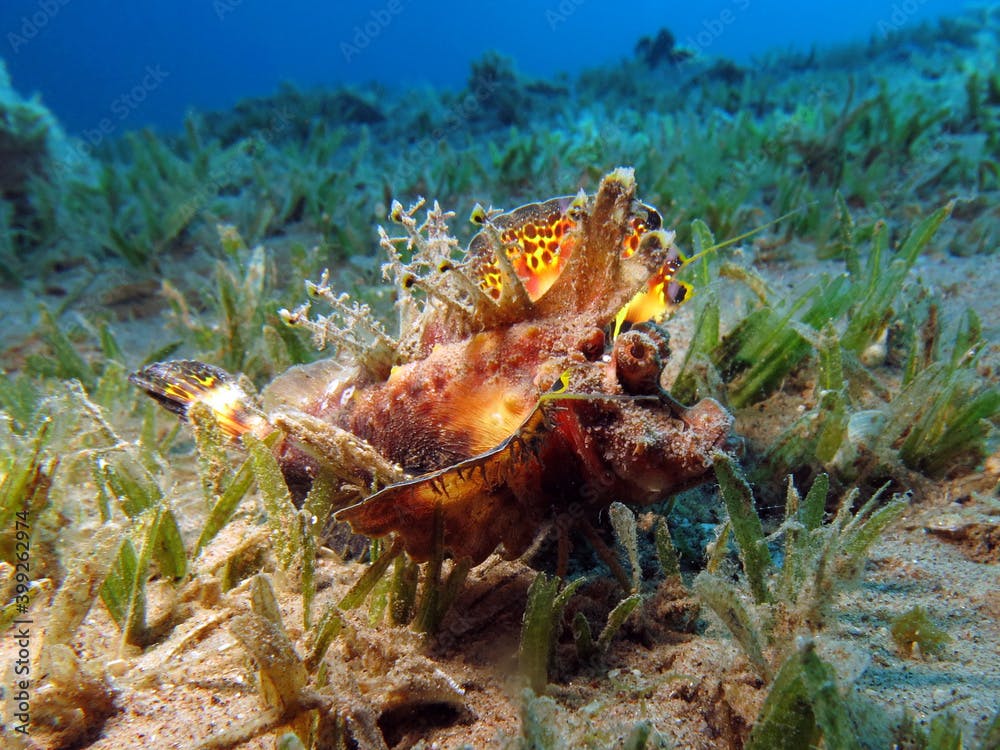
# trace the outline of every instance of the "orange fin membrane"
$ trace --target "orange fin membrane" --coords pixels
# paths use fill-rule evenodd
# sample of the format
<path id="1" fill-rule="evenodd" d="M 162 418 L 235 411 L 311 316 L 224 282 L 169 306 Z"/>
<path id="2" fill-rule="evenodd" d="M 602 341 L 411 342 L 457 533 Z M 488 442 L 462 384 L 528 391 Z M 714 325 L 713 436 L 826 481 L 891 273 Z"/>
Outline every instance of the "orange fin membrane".
<path id="1" fill-rule="evenodd" d="M 403 540 L 406 551 L 417 563 L 430 559 L 434 552 L 436 514 L 440 514 L 446 548 L 458 556 L 470 558 L 477 565 L 503 541 L 506 549 L 516 554 L 530 544 L 534 530 L 524 522 L 524 511 L 508 484 L 514 472 L 535 473 L 525 468 L 527 463 L 535 460 L 534 447 L 547 430 L 544 414 L 539 404 L 512 435 L 490 450 L 439 470 L 388 486 L 357 504 L 336 513 L 336 520 L 349 522 L 353 531 L 371 537 L 382 537 L 396 531 Z"/>
<path id="2" fill-rule="evenodd" d="M 538 212 L 539 216 L 512 227 L 503 233 L 503 238 L 516 244 L 508 252 L 516 273 L 524 285 L 530 299 L 534 302 L 541 298 L 558 278 L 572 252 L 574 241 L 570 233 L 575 224 L 566 211 L 567 199 L 563 198 L 540 204 Z"/>
<path id="3" fill-rule="evenodd" d="M 674 245 L 670 245 L 666 262 L 650 278 L 646 289 L 639 292 L 618 312 L 615 320 L 614 337 L 621 331 L 625 323 L 635 324 L 649 320 L 660 322 L 693 296 L 694 288 L 691 284 L 675 279 L 680 270 L 711 253 L 734 244 L 765 230 L 804 210 L 800 208 L 789 212 L 767 223 L 724 241 L 705 247 L 691 257 L 685 257 Z M 633 216 L 631 231 L 626 237 L 623 246 L 622 257 L 628 258 L 638 250 L 643 234 L 658 227 L 659 215 L 648 206 L 654 221 L 652 226 Z"/>
<path id="4" fill-rule="evenodd" d="M 540 203 L 527 204 L 494 217 L 493 224 L 512 267 L 531 301 L 535 302 L 544 295 L 560 275 L 573 249 L 574 241 L 570 233 L 576 225 L 568 210 L 574 200 L 572 196 L 563 196 Z M 484 263 L 479 273 L 481 290 L 495 300 L 501 299 L 503 283 L 498 261 L 495 257 Z M 485 236 L 476 236 L 470 245 L 470 255 L 491 253 Z"/>
<path id="5" fill-rule="evenodd" d="M 517 556 L 530 546 L 542 522 L 532 523 L 532 505 L 518 499 L 519 493 L 512 488 L 525 478 L 539 474 L 539 448 L 554 428 L 553 417 L 558 411 L 557 402 L 569 400 L 643 400 L 656 398 L 568 392 L 568 373 L 564 373 L 551 389 L 540 397 L 534 408 L 517 430 L 494 448 L 445 468 L 388 486 L 357 504 L 336 512 L 336 520 L 349 522 L 353 532 L 371 537 L 383 537 L 394 531 L 402 538 L 406 552 L 419 563 L 434 556 L 435 524 L 442 523 L 444 548 L 460 558 L 469 558 L 475 565 L 481 562 L 502 543 L 507 557 Z"/>
<path id="6" fill-rule="evenodd" d="M 676 280 L 675 276 L 680 269 L 689 262 L 675 246 L 671 245 L 667 261 L 649 280 L 646 289 L 640 291 L 621 309 L 616 317 L 614 334 L 616 338 L 625 322 L 634 324 L 650 320 L 661 322 L 667 315 L 672 313 L 693 295 L 693 289 L 690 284 Z"/>
<path id="7" fill-rule="evenodd" d="M 212 410 L 222 431 L 231 438 L 235 439 L 266 424 L 262 416 L 252 405 L 252 399 L 241 386 L 237 378 L 223 369 L 194 360 L 179 360 L 155 363 L 130 375 L 129 381 L 143 390 L 168 410 L 186 420 L 192 404 L 203 403 Z"/>

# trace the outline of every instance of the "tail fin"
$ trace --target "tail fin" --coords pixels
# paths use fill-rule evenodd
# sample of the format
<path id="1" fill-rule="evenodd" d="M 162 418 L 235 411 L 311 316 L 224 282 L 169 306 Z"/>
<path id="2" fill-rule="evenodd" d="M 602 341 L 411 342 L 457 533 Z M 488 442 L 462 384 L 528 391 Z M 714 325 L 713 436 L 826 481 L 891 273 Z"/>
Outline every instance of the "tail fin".
<path id="1" fill-rule="evenodd" d="M 220 368 L 194 360 L 180 360 L 155 363 L 129 376 L 129 381 L 142 389 L 167 409 L 185 420 L 193 403 L 203 403 L 212 410 L 222 431 L 230 437 L 235 439 L 250 431 L 259 432 L 268 425 L 263 416 L 252 404 L 252 399 L 241 386 L 237 378 Z"/>

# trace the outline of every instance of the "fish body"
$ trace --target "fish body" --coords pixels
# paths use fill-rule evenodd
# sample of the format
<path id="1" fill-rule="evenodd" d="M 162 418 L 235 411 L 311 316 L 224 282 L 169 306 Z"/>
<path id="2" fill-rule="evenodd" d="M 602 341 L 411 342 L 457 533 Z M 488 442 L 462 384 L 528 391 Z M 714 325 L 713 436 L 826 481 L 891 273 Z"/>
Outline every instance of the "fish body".
<path id="1" fill-rule="evenodd" d="M 348 487 L 357 487 L 356 501 L 335 513 L 357 533 L 375 537 L 396 534 L 415 561 L 429 559 L 439 543 L 448 554 L 478 563 L 498 548 L 509 558 L 524 553 L 540 531 L 557 518 L 590 520 L 614 500 L 644 506 L 706 479 L 714 451 L 726 447 L 733 419 L 720 404 L 708 398 L 688 408 L 677 403 L 661 385 L 662 368 L 669 355 L 668 335 L 658 321 L 688 293 L 672 276 L 684 261 L 655 209 L 636 199 L 632 170 L 618 169 L 604 178 L 596 195 L 557 198 L 497 215 L 477 214 L 483 229 L 458 258 L 437 206 L 421 226 L 397 204 L 391 215 L 407 228 L 407 238 L 382 237 L 399 294 L 400 332 L 393 340 L 373 325 L 374 342 L 354 341 L 353 353 L 291 369 L 263 391 L 261 409 L 234 397 L 237 379 L 201 363 L 159 363 L 133 375 L 133 381 L 181 414 L 196 399 L 219 405 L 220 424 L 237 439 L 243 432 L 265 433 L 279 423 L 287 434 L 276 450 L 291 487 L 304 487 L 321 471 L 331 471 Z M 312 320 L 304 308 L 284 316 L 293 324 L 306 325 L 325 340 L 332 336 L 328 319 Z M 413 257 L 405 264 L 395 248 L 405 243 Z M 337 334 L 346 338 L 358 333 L 356 325 Z M 326 296 L 343 307 L 343 297 Z"/>

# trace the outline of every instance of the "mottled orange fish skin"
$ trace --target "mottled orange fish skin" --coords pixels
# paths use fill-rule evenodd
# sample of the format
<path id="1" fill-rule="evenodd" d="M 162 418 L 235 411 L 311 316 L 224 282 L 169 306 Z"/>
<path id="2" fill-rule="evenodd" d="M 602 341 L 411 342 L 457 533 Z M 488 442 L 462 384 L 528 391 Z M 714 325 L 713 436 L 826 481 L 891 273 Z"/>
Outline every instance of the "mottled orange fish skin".
<path id="1" fill-rule="evenodd" d="M 502 241 L 512 249 L 508 250 L 515 271 L 523 283 L 530 299 L 534 302 L 545 294 L 560 275 L 573 250 L 574 240 L 569 232 L 575 224 L 564 214 L 551 214 L 538 223 L 531 221 L 506 230 L 501 235 Z"/>
<path id="2" fill-rule="evenodd" d="M 643 505 L 703 480 L 710 467 L 712 453 L 726 445 L 733 418 L 717 403 L 707 399 L 685 410 L 661 390 L 662 358 L 668 356 L 665 334 L 634 332 L 626 356 L 611 356 L 603 333 L 623 311 L 660 317 L 674 287 L 673 276 L 683 261 L 655 210 L 635 199 L 631 172 L 608 175 L 594 199 L 565 197 L 526 206 L 496 217 L 469 245 L 469 259 L 478 262 L 480 288 L 501 307 L 508 304 L 523 319 L 434 348 L 424 359 L 397 368 L 387 382 L 365 391 L 347 427 L 405 466 L 424 470 L 423 474 L 391 486 L 336 514 L 358 533 L 375 536 L 398 533 L 412 558 L 424 561 L 434 554 L 435 526 L 442 526 L 444 551 L 479 562 L 499 546 L 507 556 L 521 555 L 545 520 L 573 508 L 589 518 L 615 499 Z M 527 303 L 502 285 L 521 284 Z M 565 389 L 549 390 L 548 385 L 558 379 Z"/>
<path id="3" fill-rule="evenodd" d="M 646 289 L 636 295 L 630 303 L 622 319 L 630 323 L 637 323 L 649 320 L 660 320 L 673 311 L 691 295 L 691 288 L 688 284 L 676 281 L 674 277 L 687 259 L 677 250 L 665 262 L 649 280 Z M 630 221 L 631 230 L 624 240 L 623 257 L 629 257 L 637 251 L 643 235 L 651 229 L 659 229 L 660 219 L 659 214 L 650 207 L 651 215 L 655 214 L 655 220 L 647 221 L 638 216 L 633 216 Z"/>
<path id="4" fill-rule="evenodd" d="M 364 439 L 411 475 L 436 470 L 491 449 L 511 435 L 531 412 L 539 397 L 564 370 L 594 354 L 590 347 L 595 331 L 584 323 L 560 321 L 558 326 L 524 322 L 503 330 L 483 332 L 457 342 L 437 346 L 426 358 L 398 366 L 386 381 L 354 388 L 347 398 L 336 399 L 314 414 L 333 422 Z"/>
<path id="5" fill-rule="evenodd" d="M 563 196 L 541 203 L 528 204 L 493 218 L 493 226 L 500 231 L 499 238 L 516 273 L 531 300 L 536 302 L 549 290 L 561 274 L 573 251 L 576 241 L 574 230 L 578 228 L 578 220 L 574 216 L 574 196 Z M 622 258 L 631 257 L 637 250 L 642 237 L 646 232 L 659 229 L 663 220 L 653 207 L 637 201 L 629 221 L 629 230 L 622 241 Z M 499 300 L 503 286 L 497 260 L 493 259 L 483 264 L 480 274 L 480 287 L 495 300 Z M 470 253 L 481 252 L 486 239 L 477 236 L 470 246 Z"/>

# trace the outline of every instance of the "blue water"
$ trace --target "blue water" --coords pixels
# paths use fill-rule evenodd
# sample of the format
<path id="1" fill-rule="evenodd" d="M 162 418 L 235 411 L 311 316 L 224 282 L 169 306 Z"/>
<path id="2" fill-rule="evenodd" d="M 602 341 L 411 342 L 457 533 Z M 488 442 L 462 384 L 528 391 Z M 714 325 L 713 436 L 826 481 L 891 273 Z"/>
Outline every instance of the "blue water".
<path id="1" fill-rule="evenodd" d="M 846 0 L 836 3 L 801 3 L 790 0 L 715 0 L 704 2 L 562 0 L 483 2 L 392 0 L 323 3 L 315 0 L 198 0 L 127 3 L 120 0 L 4 0 L 0 8 L 0 53 L 19 92 L 38 93 L 71 132 L 83 133 L 108 124 L 121 131 L 148 125 L 176 129 L 188 109 L 224 109 L 243 97 L 270 94 L 284 80 L 303 88 L 375 81 L 394 87 L 424 83 L 458 88 L 466 81 L 470 61 L 493 48 L 513 58 L 520 72 L 533 78 L 598 66 L 630 55 L 638 39 L 667 26 L 681 45 L 743 63 L 770 49 L 797 49 L 860 40 L 962 8 L 964 4 L 945 0 Z"/>

